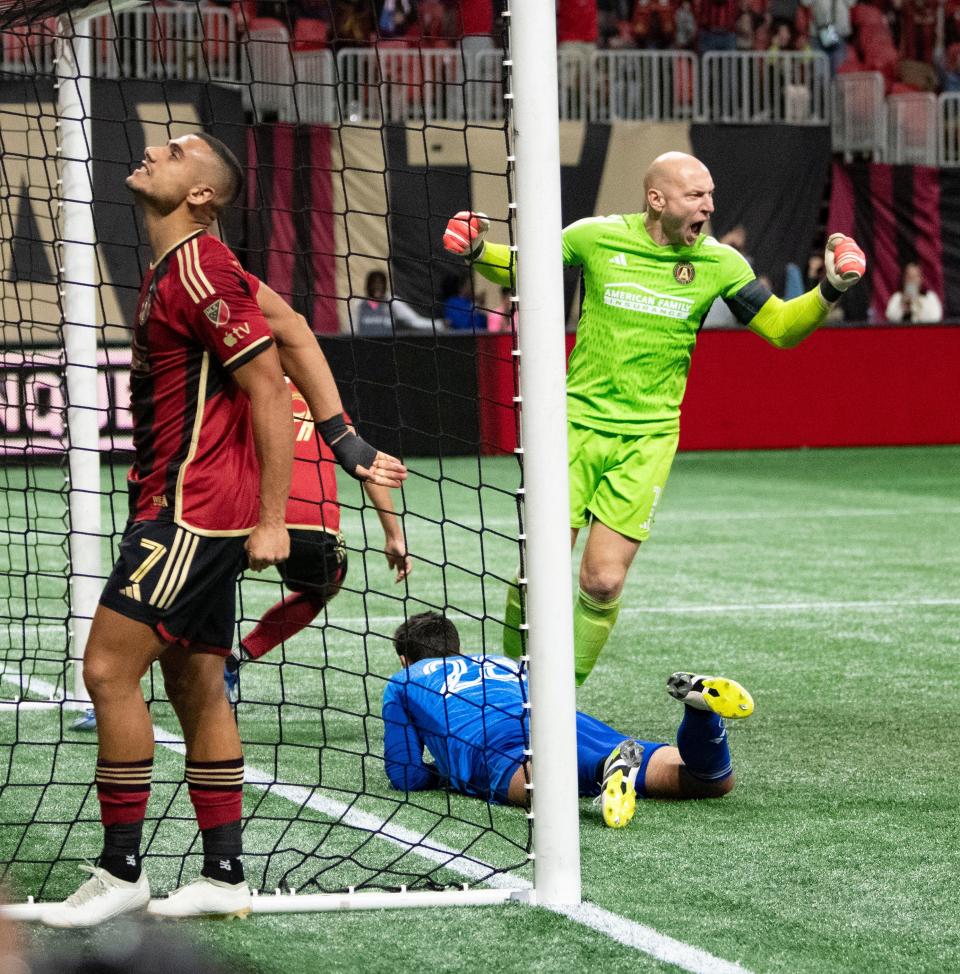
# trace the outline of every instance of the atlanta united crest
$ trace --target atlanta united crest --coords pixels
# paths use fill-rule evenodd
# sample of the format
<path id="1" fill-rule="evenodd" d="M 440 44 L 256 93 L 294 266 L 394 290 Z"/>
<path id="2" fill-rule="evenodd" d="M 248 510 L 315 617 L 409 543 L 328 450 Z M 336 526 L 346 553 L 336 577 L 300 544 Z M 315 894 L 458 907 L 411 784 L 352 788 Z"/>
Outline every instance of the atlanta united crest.
<path id="1" fill-rule="evenodd" d="M 683 261 L 677 263 L 673 269 L 673 276 L 677 282 L 684 285 L 692 283 L 695 277 L 695 267 L 689 262 Z"/>
<path id="2" fill-rule="evenodd" d="M 226 302 L 222 299 L 217 299 L 204 309 L 204 314 L 213 325 L 217 328 L 224 328 L 230 319 L 230 311 Z"/>

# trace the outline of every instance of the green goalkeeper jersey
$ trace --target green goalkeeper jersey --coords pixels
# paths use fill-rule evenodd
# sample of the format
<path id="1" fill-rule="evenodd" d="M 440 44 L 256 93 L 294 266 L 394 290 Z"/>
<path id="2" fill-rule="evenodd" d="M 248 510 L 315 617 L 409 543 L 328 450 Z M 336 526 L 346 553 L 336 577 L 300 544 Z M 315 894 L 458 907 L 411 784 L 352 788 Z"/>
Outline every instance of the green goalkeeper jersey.
<path id="1" fill-rule="evenodd" d="M 748 263 L 736 250 L 702 234 L 690 247 L 659 246 L 650 238 L 641 213 L 584 219 L 570 225 L 563 232 L 563 263 L 583 267 L 584 295 L 575 348 L 570 357 L 567 384 L 569 420 L 580 425 L 616 433 L 639 435 L 676 431 L 697 332 L 715 298 L 731 298 L 756 277 Z"/>

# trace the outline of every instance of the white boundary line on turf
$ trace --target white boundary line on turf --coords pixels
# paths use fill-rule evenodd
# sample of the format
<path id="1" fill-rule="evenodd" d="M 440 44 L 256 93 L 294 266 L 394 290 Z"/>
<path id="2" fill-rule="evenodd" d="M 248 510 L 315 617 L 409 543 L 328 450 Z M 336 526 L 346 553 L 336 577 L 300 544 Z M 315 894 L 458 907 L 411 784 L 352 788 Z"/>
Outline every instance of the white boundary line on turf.
<path id="1" fill-rule="evenodd" d="M 489 873 L 494 867 L 480 861 L 466 858 L 456 851 L 438 843 L 431 844 L 425 835 L 333 799 L 317 795 L 314 790 L 297 785 L 276 784 L 268 773 L 252 766 L 245 768 L 245 782 L 257 789 L 282 797 L 301 808 L 306 807 L 336 819 L 344 825 L 372 832 L 378 837 L 409 852 L 468 878 L 498 889 L 532 890 L 532 883 L 521 878 Z M 747 969 L 661 933 L 649 927 L 588 902 L 576 906 L 546 906 L 552 911 L 624 945 L 693 974 L 751 974 Z M 185 754 L 183 739 L 154 724 L 153 728 L 156 743 L 178 754 Z M 41 680 L 29 679 L 29 687 L 33 692 L 53 694 L 55 687 Z M 79 701 L 64 701 L 63 708 L 71 710 L 86 710 L 87 704 Z M 0 679 L 21 685 L 21 678 L 0 672 Z"/>
<path id="2" fill-rule="evenodd" d="M 896 599 L 752 603 L 726 603 L 623 607 L 620 614 L 670 615 L 751 612 L 780 612 L 868 610 L 891 608 L 960 607 L 960 598 L 919 598 L 914 599 Z M 334 630 L 350 625 L 356 625 L 403 622 L 406 617 L 402 615 L 339 616 L 334 612 L 330 612 L 329 623 Z M 65 626 L 42 624 L 28 629 L 30 634 L 63 634 Z M 364 629 L 352 634 L 363 635 Z M 0 633 L 4 627 L 0 623 Z"/>
<path id="3" fill-rule="evenodd" d="M 660 525 L 667 523 L 672 525 L 690 522 L 712 522 L 733 524 L 744 521 L 803 521 L 807 520 L 885 518 L 889 517 L 906 518 L 930 516 L 960 516 L 960 507 L 952 507 L 921 509 L 904 507 L 899 508 L 865 509 L 830 508 L 788 512 L 764 511 L 725 513 L 665 511 L 657 514 L 656 523 Z M 432 521 L 436 526 L 459 527 L 475 532 L 487 528 L 516 526 L 516 518 L 493 515 L 480 522 L 447 520 L 440 522 Z M 414 525 L 425 519 L 411 511 L 404 512 Z"/>

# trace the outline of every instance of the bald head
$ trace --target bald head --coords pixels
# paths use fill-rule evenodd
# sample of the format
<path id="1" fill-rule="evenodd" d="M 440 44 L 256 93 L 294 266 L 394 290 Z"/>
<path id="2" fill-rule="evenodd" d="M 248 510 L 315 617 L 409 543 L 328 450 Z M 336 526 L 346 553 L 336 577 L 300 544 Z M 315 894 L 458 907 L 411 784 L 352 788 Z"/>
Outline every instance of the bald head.
<path id="1" fill-rule="evenodd" d="M 682 152 L 667 152 L 654 159 L 644 175 L 644 193 L 646 204 L 645 222 L 652 239 L 661 246 L 683 247 L 695 244 L 706 222 L 712 213 L 714 184 L 707 167 L 693 156 Z"/>
<path id="2" fill-rule="evenodd" d="M 648 168 L 644 176 L 644 191 L 646 195 L 652 188 L 660 189 L 667 185 L 674 185 L 696 175 L 710 177 L 709 171 L 705 165 L 695 157 L 686 153 L 674 151 L 662 154 L 654 159 Z"/>

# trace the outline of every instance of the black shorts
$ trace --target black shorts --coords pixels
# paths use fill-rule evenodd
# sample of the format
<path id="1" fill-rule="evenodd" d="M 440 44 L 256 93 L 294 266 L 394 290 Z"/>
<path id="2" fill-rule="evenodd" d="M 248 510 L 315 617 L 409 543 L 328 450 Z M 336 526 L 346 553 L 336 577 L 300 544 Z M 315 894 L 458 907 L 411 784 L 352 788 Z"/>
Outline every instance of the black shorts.
<path id="1" fill-rule="evenodd" d="M 119 556 L 100 598 L 100 604 L 130 618 L 150 626 L 164 639 L 201 651 L 228 655 L 235 637 L 237 578 L 247 565 L 246 537 L 207 537 L 196 534 L 171 522 L 139 521 L 128 524 L 121 541 Z"/>
<path id="2" fill-rule="evenodd" d="M 289 559 L 277 566 L 286 587 L 295 592 L 317 594 L 329 599 L 336 591 L 345 578 L 347 569 L 347 556 L 343 537 L 322 529 L 312 530 L 292 527 L 289 531 L 291 545 Z"/>

